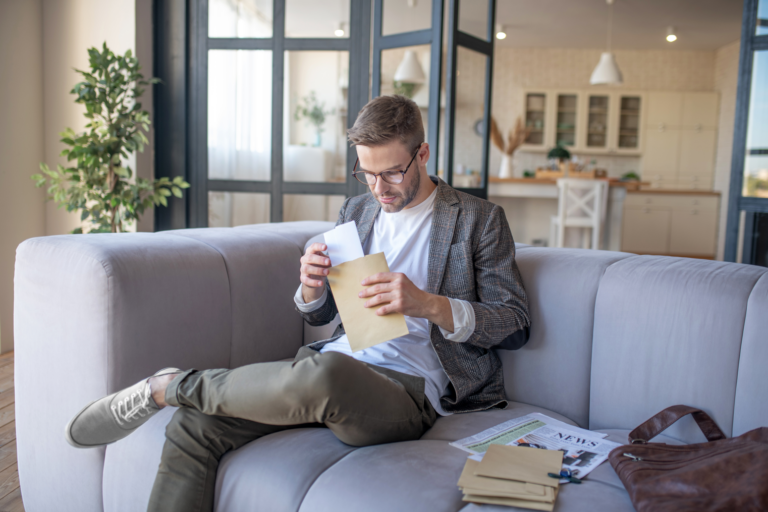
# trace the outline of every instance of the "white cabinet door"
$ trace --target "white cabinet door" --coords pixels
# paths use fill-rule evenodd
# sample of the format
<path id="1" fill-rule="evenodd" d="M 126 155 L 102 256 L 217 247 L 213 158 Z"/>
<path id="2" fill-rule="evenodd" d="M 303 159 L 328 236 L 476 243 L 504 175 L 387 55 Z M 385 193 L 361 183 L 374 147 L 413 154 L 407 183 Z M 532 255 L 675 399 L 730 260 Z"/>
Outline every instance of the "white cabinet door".
<path id="1" fill-rule="evenodd" d="M 669 254 L 669 248 L 670 210 L 664 210 L 648 208 L 625 208 L 622 229 L 622 242 L 621 247 L 622 251 L 646 254 Z"/>
<path id="2" fill-rule="evenodd" d="M 642 166 L 642 175 L 643 179 L 652 181 L 667 180 L 667 181 L 676 179 L 678 166 L 679 150 L 680 130 L 676 129 L 668 129 L 662 130 L 649 128 L 645 134 L 645 148 L 643 153 Z"/>
<path id="3" fill-rule="evenodd" d="M 695 176 L 705 179 L 711 179 L 714 175 L 714 164 L 717 139 L 715 130 L 711 129 L 684 129 L 680 131 L 680 148 L 678 174 L 680 178 Z"/>
<path id="4" fill-rule="evenodd" d="M 648 105 L 646 125 L 649 129 L 667 127 L 676 127 L 680 125 L 682 106 L 683 93 L 677 92 L 652 92 L 647 95 Z"/>
<path id="5" fill-rule="evenodd" d="M 677 255 L 690 256 L 705 256 L 714 257 L 716 252 L 717 220 L 718 212 L 714 209 L 704 209 L 692 208 L 692 209 L 672 211 L 669 253 Z"/>
<path id="6" fill-rule="evenodd" d="M 685 92 L 683 96 L 681 125 L 684 127 L 695 128 L 703 128 L 716 129 L 718 120 L 718 94 L 713 92 Z"/>

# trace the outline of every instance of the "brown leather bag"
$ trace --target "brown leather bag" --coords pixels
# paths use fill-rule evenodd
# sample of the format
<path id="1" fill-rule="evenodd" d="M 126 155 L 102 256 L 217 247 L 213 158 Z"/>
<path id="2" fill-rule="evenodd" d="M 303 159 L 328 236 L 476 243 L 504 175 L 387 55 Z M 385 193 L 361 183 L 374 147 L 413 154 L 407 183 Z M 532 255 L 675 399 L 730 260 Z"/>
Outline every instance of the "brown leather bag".
<path id="1" fill-rule="evenodd" d="M 676 405 L 663 410 L 629 433 L 629 444 L 611 450 L 609 460 L 627 490 L 634 505 L 638 512 L 768 511 L 768 428 L 758 428 L 735 438 L 728 439 L 712 419 L 704 411 L 684 405 Z M 686 445 L 672 445 L 648 442 L 682 417 L 691 414 L 709 442 Z"/>

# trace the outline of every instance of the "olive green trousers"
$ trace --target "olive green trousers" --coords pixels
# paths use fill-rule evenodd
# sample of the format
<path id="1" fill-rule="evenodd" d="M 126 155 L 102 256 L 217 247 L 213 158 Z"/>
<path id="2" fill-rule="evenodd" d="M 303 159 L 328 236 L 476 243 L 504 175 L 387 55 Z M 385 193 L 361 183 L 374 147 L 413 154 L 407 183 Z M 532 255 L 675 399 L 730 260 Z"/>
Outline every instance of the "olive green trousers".
<path id="1" fill-rule="evenodd" d="M 434 424 L 437 415 L 424 393 L 424 379 L 360 362 L 344 354 L 334 352 L 320 353 L 308 346 L 301 348 L 293 362 L 256 363 L 231 370 L 187 370 L 173 380 L 165 392 L 168 405 L 179 407 L 166 429 L 166 439 L 148 508 L 150 512 L 184 512 L 213 511 L 217 468 L 223 455 L 265 435 L 297 427 L 327 427 L 344 443 L 354 446 L 362 446 L 417 439 Z"/>

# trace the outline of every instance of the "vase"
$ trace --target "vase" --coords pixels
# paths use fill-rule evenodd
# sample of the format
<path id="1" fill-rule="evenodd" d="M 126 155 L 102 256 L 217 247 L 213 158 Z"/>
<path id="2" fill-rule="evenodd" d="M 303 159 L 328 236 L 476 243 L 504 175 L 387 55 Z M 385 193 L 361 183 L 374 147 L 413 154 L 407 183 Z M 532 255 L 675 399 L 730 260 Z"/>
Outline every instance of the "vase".
<path id="1" fill-rule="evenodd" d="M 502 157 L 499 173 L 499 178 L 513 178 L 512 156 L 504 154 Z"/>

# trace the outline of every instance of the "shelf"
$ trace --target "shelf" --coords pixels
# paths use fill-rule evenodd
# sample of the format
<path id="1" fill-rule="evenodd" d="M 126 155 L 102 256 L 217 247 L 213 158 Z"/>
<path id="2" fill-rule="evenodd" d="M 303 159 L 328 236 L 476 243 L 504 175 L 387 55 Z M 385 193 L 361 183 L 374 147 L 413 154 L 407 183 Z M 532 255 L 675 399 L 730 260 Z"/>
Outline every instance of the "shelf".
<path id="1" fill-rule="evenodd" d="M 640 115 L 640 111 L 638 110 L 622 110 L 621 113 L 623 115 Z"/>

